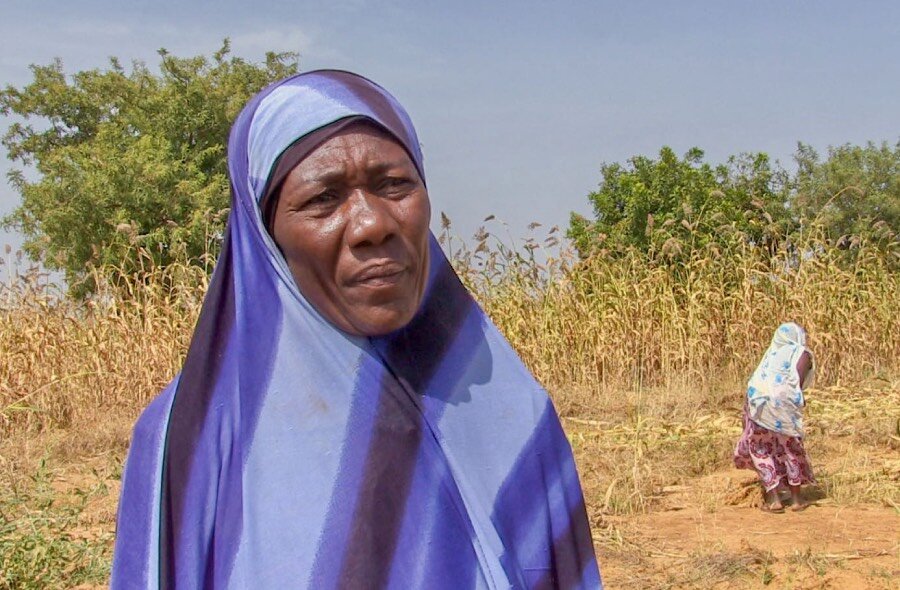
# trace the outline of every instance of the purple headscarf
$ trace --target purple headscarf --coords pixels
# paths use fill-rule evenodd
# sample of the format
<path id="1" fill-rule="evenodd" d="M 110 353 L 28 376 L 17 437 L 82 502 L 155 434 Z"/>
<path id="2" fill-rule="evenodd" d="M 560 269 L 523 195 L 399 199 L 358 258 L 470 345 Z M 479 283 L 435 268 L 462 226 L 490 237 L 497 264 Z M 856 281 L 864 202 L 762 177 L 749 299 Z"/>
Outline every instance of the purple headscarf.
<path id="1" fill-rule="evenodd" d="M 294 76 L 268 87 L 248 103 L 233 126 L 227 151 L 233 203 L 223 247 L 182 372 L 140 416 L 124 472 L 111 585 L 115 588 L 564 588 L 601 588 L 581 490 L 571 451 L 548 396 L 461 284 L 434 239 L 430 240 L 431 267 L 422 306 L 408 326 L 385 337 L 353 337 L 334 328 L 300 293 L 282 255 L 267 232 L 260 205 L 280 156 L 301 137 L 351 117 L 363 117 L 386 129 L 407 149 L 424 180 L 424 165 L 415 131 L 404 109 L 382 87 L 348 72 L 316 71 Z"/>

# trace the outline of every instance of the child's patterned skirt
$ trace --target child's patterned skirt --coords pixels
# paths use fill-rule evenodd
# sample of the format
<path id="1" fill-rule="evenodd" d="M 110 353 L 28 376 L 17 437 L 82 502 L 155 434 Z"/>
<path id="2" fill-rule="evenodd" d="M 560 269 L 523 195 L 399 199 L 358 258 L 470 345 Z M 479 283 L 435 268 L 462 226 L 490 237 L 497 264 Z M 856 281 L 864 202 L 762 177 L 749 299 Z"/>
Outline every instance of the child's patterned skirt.
<path id="1" fill-rule="evenodd" d="M 773 432 L 753 422 L 749 417 L 745 409 L 743 416 L 744 430 L 734 452 L 734 465 L 740 469 L 752 469 L 756 471 L 762 484 L 767 492 L 776 489 L 781 482 L 793 486 L 815 483 L 810 462 L 801 438 Z"/>

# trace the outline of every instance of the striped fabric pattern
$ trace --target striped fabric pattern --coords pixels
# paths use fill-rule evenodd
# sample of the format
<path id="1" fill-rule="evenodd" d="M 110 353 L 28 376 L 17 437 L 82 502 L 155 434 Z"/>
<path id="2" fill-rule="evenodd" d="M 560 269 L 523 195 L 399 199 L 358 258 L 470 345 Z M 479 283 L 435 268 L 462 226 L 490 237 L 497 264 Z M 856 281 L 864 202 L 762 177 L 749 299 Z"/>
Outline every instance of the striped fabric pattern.
<path id="1" fill-rule="evenodd" d="M 111 586 L 115 588 L 267 588 L 592 589 L 601 587 L 583 497 L 571 451 L 548 396 L 462 285 L 432 235 L 429 278 L 422 307 L 408 326 L 385 337 L 353 337 L 334 328 L 301 296 L 284 259 L 262 224 L 258 203 L 277 157 L 298 138 L 344 117 L 364 116 L 388 129 L 409 152 L 424 179 L 424 167 L 416 133 L 404 109 L 382 87 L 351 73 L 328 70 L 301 74 L 269 86 L 248 103 L 234 124 L 227 149 L 233 201 L 224 243 L 182 372 L 144 412 L 137 423 L 123 476 Z"/>

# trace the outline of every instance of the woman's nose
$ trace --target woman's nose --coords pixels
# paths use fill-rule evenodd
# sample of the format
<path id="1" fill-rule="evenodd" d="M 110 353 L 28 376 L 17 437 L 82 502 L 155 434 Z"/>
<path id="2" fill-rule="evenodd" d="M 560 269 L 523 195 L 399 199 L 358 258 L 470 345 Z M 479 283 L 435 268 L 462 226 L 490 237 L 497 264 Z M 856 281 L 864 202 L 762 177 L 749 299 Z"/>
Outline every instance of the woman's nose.
<path id="1" fill-rule="evenodd" d="M 348 236 L 351 247 L 368 246 L 377 246 L 387 241 L 398 232 L 398 224 L 387 202 L 382 198 L 358 189 L 349 199 L 349 205 Z"/>

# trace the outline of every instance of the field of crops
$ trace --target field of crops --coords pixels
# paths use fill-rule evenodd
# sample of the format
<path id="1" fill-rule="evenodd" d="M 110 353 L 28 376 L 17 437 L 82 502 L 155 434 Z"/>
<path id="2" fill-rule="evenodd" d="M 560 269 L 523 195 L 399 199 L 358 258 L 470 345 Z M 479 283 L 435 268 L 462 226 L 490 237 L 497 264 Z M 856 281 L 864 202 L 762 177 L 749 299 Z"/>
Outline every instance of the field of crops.
<path id="1" fill-rule="evenodd" d="M 850 250 L 817 243 L 766 253 L 749 248 L 730 251 L 698 250 L 678 260 L 638 252 L 579 261 L 570 255 L 544 253 L 536 241 L 513 250 L 486 234 L 469 250 L 444 241 L 464 281 L 552 395 L 576 453 L 604 575 L 610 588 L 735 587 L 888 587 L 900 573 L 900 276 L 896 252 L 862 245 Z M 179 369 L 206 286 L 205 272 L 183 265 L 106 284 L 88 302 L 68 300 L 33 272 L 24 272 L 13 256 L 3 263 L 10 277 L 0 293 L 0 588 L 46 588 L 103 585 L 109 568 L 118 483 L 131 425 L 140 411 Z M 817 385 L 808 393 L 808 447 L 821 485 L 808 492 L 818 505 L 798 515 L 764 515 L 753 507 L 759 502 L 751 473 L 730 469 L 730 452 L 739 433 L 742 385 L 780 321 L 795 320 L 807 327 L 818 365 Z M 804 538 L 778 545 L 779 533 L 754 531 L 778 516 Z M 859 526 L 871 519 L 873 530 L 834 533 L 845 540 L 826 543 L 831 526 L 848 518 Z"/>

